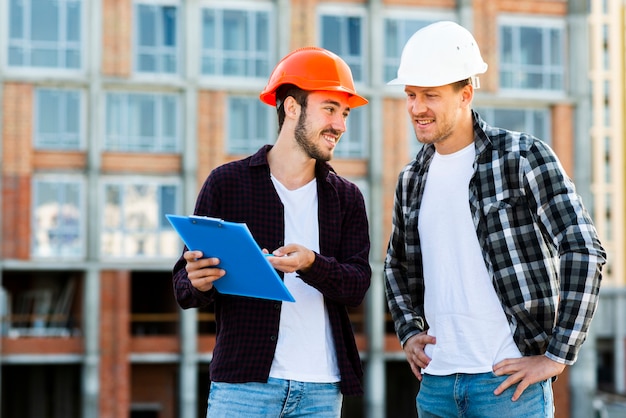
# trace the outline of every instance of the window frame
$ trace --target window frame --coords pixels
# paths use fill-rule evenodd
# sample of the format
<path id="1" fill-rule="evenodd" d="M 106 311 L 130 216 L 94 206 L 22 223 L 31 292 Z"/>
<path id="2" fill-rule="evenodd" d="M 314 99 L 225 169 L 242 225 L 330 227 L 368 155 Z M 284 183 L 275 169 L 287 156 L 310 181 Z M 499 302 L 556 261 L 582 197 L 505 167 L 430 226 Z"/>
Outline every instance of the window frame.
<path id="1" fill-rule="evenodd" d="M 85 94 L 83 90 L 76 88 L 62 88 L 42 86 L 35 86 L 34 90 L 33 111 L 33 146 L 35 150 L 48 151 L 82 151 L 86 149 L 86 121 Z M 76 93 L 78 101 L 78 132 L 74 135 L 78 136 L 76 145 L 66 144 L 57 147 L 42 143 L 40 130 L 41 122 L 39 117 L 42 113 L 39 93 L 48 92 L 60 94 L 67 93 L 65 94 Z M 67 112 L 67 103 L 68 97 L 64 97 L 60 106 L 60 125 L 64 125 L 62 115 Z M 58 132 L 51 135 L 58 137 L 74 134 L 65 130 L 61 130 L 65 132 Z"/>
<path id="2" fill-rule="evenodd" d="M 276 110 L 265 104 L 259 100 L 258 96 L 254 96 L 242 94 L 231 94 L 226 97 L 226 141 L 226 153 L 230 155 L 247 155 L 252 154 L 265 144 L 273 144 L 276 138 L 277 124 Z M 246 100 L 246 109 L 245 113 L 249 116 L 244 126 L 258 125 L 257 117 L 258 113 L 249 111 L 250 106 L 261 106 L 258 110 L 262 109 L 267 110 L 266 115 L 267 121 L 267 136 L 265 139 L 259 138 L 253 138 L 252 145 L 237 147 L 239 143 L 244 144 L 252 139 L 248 136 L 235 139 L 231 128 L 233 123 L 238 124 L 232 117 L 234 112 L 231 112 L 232 99 L 241 100 Z M 250 123 L 251 118 L 254 123 Z"/>
<path id="3" fill-rule="evenodd" d="M 353 74 L 354 82 L 358 89 L 359 85 L 365 86 L 371 83 L 371 76 L 369 66 L 369 54 L 370 54 L 367 35 L 369 27 L 367 10 L 364 6 L 360 6 L 329 4 L 322 4 L 318 6 L 316 14 L 317 24 L 317 45 L 332 51 L 341 57 L 350 67 Z M 360 34 L 360 42 L 361 56 L 352 56 L 344 51 L 335 51 L 323 44 L 323 40 L 322 36 L 324 32 L 323 21 L 323 16 L 331 16 L 345 19 L 350 18 L 359 18 L 361 23 Z M 362 77 L 358 77 L 358 73 L 355 75 L 355 63 L 359 65 L 361 69 Z M 340 33 L 338 39 L 348 42 L 350 41 L 347 37 Z M 345 48 L 344 44 L 341 48 Z"/>
<path id="4" fill-rule="evenodd" d="M 132 90 L 108 90 L 102 94 L 103 107 L 102 105 L 103 135 L 102 150 L 106 152 L 144 153 L 155 154 L 164 154 L 181 153 L 183 145 L 183 127 L 181 123 L 183 120 L 183 100 L 179 92 L 151 90 L 152 91 Z M 155 106 L 155 113 L 152 122 L 156 136 L 146 138 L 151 138 L 151 142 L 160 144 L 160 147 L 156 147 L 143 149 L 139 148 L 133 149 L 129 147 L 125 148 L 112 148 L 110 140 L 111 136 L 108 130 L 112 124 L 109 121 L 110 116 L 109 100 L 114 97 L 120 97 L 124 102 L 125 108 L 117 111 L 126 119 L 119 122 L 118 126 L 123 127 L 117 135 L 128 140 L 130 134 L 123 131 L 129 131 L 130 127 L 125 123 L 131 113 L 130 106 L 130 101 L 133 97 L 137 98 L 142 96 L 151 97 Z M 161 115 L 165 112 L 163 100 L 167 98 L 173 99 L 176 114 L 172 119 L 175 124 L 174 131 L 175 131 L 171 149 L 167 148 L 167 138 L 163 133 L 163 127 L 164 119 Z M 142 136 L 138 135 L 134 135 L 137 137 L 135 141 L 141 143 Z"/>
<path id="5" fill-rule="evenodd" d="M 31 193 L 32 197 L 30 246 L 29 252 L 32 259 L 53 259 L 78 260 L 86 258 L 87 236 L 86 214 L 87 198 L 86 180 L 82 175 L 66 173 L 37 173 L 32 176 L 32 188 Z M 35 235 L 42 232 L 42 227 L 38 224 L 37 215 L 38 209 L 41 202 L 38 193 L 42 183 L 55 184 L 74 185 L 78 186 L 78 193 L 77 212 L 78 219 L 77 228 L 77 243 L 74 247 L 78 248 L 77 252 L 73 254 L 65 254 L 56 250 L 52 244 L 53 250 L 50 254 L 42 254 L 42 249 L 38 249 L 37 243 L 38 241 Z M 66 202 L 55 201 L 58 205 Z M 65 229 L 61 228 L 55 228 L 60 229 L 62 233 Z M 51 227 L 48 232 L 55 229 Z"/>
<path id="6" fill-rule="evenodd" d="M 180 78 L 185 69 L 185 64 L 183 51 L 184 43 L 184 32 L 181 22 L 185 21 L 181 14 L 183 10 L 180 0 L 133 0 L 132 5 L 133 11 L 132 28 L 132 43 L 131 66 L 133 75 L 140 78 L 162 80 L 168 80 Z M 162 41 L 158 46 L 152 47 L 143 47 L 139 45 L 141 35 L 139 6 L 146 6 L 159 7 L 161 10 L 165 7 L 172 7 L 176 10 L 175 23 L 175 30 L 174 34 L 175 38 L 173 61 L 176 67 L 174 72 L 166 72 L 162 71 L 165 51 L 173 48 L 166 48 Z M 157 51 L 153 56 L 158 61 L 157 65 L 158 71 L 147 71 L 139 69 L 139 59 L 141 48 L 153 49 Z M 164 37 L 164 32 L 162 26 L 156 35 Z"/>
<path id="7" fill-rule="evenodd" d="M 71 41 L 64 39 L 60 41 L 54 41 L 56 54 L 67 54 L 68 50 L 74 50 L 78 53 L 79 67 L 74 67 L 19 65 L 9 64 L 9 49 L 13 43 L 22 44 L 28 44 L 26 47 L 29 51 L 33 49 L 32 41 L 28 34 L 29 40 L 23 37 L 14 41 L 11 37 L 11 20 L 12 0 L 8 0 L 4 6 L 4 10 L 0 11 L 0 66 L 5 70 L 7 75 L 14 75 L 22 77 L 37 76 L 52 76 L 67 79 L 75 79 L 76 76 L 84 74 L 87 69 L 89 60 L 86 52 L 89 41 L 89 34 L 86 29 L 87 7 L 87 1 L 83 0 L 61 0 L 65 6 L 68 3 L 76 3 L 81 6 L 78 15 L 78 41 Z M 74 42 L 79 43 L 76 49 L 65 48 L 61 49 L 58 44 L 65 46 Z M 65 24 L 59 21 L 59 27 L 67 30 L 67 20 L 65 20 Z M 20 0 L 28 3 L 27 7 L 30 8 L 32 0 Z M 62 12 L 67 19 L 67 10 Z M 24 15 L 21 24 L 28 18 Z M 50 41 L 36 41 L 39 42 L 50 43 Z M 28 60 L 32 61 L 32 56 L 28 56 Z M 22 30 L 26 31 L 27 27 Z"/>
<path id="8" fill-rule="evenodd" d="M 237 88 L 245 87 L 258 90 L 264 86 L 276 64 L 277 60 L 277 32 L 276 28 L 277 22 L 277 14 L 275 2 L 263 1 L 244 1 L 232 0 L 227 3 L 213 0 L 200 2 L 198 22 L 200 35 L 198 63 L 198 75 L 201 81 L 206 84 L 211 85 L 227 86 Z M 222 13 L 226 10 L 242 11 L 246 12 L 266 12 L 268 20 L 268 33 L 267 74 L 257 76 L 247 75 L 234 75 L 232 76 L 224 75 L 222 71 L 213 74 L 203 72 L 203 60 L 206 53 L 204 47 L 204 14 L 207 9 L 218 10 Z M 223 49 L 221 46 L 217 57 L 224 57 Z M 246 16 L 247 22 L 250 17 L 249 13 Z M 215 65 L 222 66 L 221 61 Z M 215 50 L 219 50 L 216 46 Z"/>
<path id="9" fill-rule="evenodd" d="M 162 220 L 160 215 L 165 213 L 166 209 L 161 206 L 161 196 L 157 196 L 155 208 L 157 212 L 156 224 L 155 228 L 132 230 L 126 226 L 125 201 L 128 187 L 156 187 L 158 193 L 160 188 L 168 186 L 174 186 L 175 200 L 171 213 L 181 213 L 183 206 L 183 186 L 181 177 L 169 176 L 159 176 L 141 175 L 133 176 L 111 175 L 103 177 L 100 183 L 99 193 L 101 204 L 101 220 L 99 224 L 99 258 L 104 261 L 121 261 L 135 259 L 144 261 L 161 260 L 165 257 L 170 257 L 174 258 L 180 255 L 183 247 L 183 243 L 163 215 Z M 119 223 L 121 228 L 107 227 L 107 193 L 109 185 L 121 188 L 119 213 L 120 217 Z M 153 238 L 156 246 L 155 254 L 149 255 L 134 253 L 130 254 L 127 247 L 129 236 L 133 233 L 143 233 Z M 106 253 L 107 246 L 119 248 L 118 253 Z M 172 253 L 162 250 L 171 244 L 172 246 Z M 141 213 L 145 215 L 145 205 L 141 205 Z M 114 237 L 119 234 L 117 241 Z M 108 238 L 111 242 L 107 243 Z"/>
<path id="10" fill-rule="evenodd" d="M 560 19 L 550 17 L 517 15 L 512 15 L 500 15 L 497 19 L 497 32 L 498 80 L 498 89 L 501 95 L 506 96 L 510 96 L 531 98 L 561 98 L 565 97 L 568 87 L 568 54 L 567 50 L 568 42 L 567 29 L 566 22 Z M 547 66 L 544 58 L 551 55 L 551 51 L 544 52 L 544 56 L 540 65 L 542 79 L 559 75 L 562 79 L 562 84 L 559 89 L 543 88 L 525 88 L 515 84 L 511 87 L 503 87 L 502 81 L 503 67 L 506 69 L 507 65 L 521 73 L 522 65 L 514 59 L 512 63 L 505 63 L 502 56 L 502 44 L 503 40 L 501 34 L 504 27 L 508 27 L 519 32 L 520 28 L 535 28 L 542 29 L 542 43 L 549 44 L 549 40 L 545 40 L 547 30 L 558 30 L 561 36 L 562 47 L 557 52 L 562 53 L 560 70 L 548 71 L 544 68 Z M 521 55 L 518 44 L 512 54 L 519 56 Z M 558 66 L 550 65 L 555 68 Z M 522 74 L 529 74 L 525 72 Z"/>

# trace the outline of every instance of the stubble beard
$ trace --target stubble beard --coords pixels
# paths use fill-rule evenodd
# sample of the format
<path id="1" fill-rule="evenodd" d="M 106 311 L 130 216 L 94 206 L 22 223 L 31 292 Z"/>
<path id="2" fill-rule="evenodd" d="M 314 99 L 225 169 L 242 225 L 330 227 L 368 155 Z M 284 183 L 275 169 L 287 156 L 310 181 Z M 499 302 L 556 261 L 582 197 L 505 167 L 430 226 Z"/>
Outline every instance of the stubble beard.
<path id="1" fill-rule="evenodd" d="M 297 143 L 300 147 L 309 157 L 318 161 L 324 161 L 326 162 L 331 160 L 333 155 L 332 151 L 325 154 L 320 149 L 313 141 L 307 127 L 307 121 L 306 112 L 302 112 L 300 116 L 294 132 L 294 136 Z"/>
<path id="2" fill-rule="evenodd" d="M 414 130 L 417 139 L 420 143 L 425 144 L 435 144 L 440 143 L 444 141 L 452 135 L 453 131 L 453 124 L 449 123 L 443 122 L 441 129 L 437 129 L 434 134 L 427 137 L 418 133 L 417 123 L 418 122 L 414 121 Z"/>

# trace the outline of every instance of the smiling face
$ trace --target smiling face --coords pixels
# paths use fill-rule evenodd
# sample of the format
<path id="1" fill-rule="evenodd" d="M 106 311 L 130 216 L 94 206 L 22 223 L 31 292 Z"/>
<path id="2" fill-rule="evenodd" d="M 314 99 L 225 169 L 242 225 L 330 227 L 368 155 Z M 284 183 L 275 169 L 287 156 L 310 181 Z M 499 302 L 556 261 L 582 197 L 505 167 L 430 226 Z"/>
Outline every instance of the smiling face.
<path id="1" fill-rule="evenodd" d="M 348 104 L 348 93 L 319 91 L 321 92 L 311 92 L 308 97 L 307 103 L 300 116 L 294 132 L 295 140 L 302 150 L 311 158 L 323 161 L 328 161 L 332 158 L 335 147 L 346 129 L 346 121 L 350 111 Z"/>
<path id="2" fill-rule="evenodd" d="M 445 142 L 453 142 L 457 140 L 465 140 L 465 135 L 457 135 L 460 121 L 468 112 L 473 90 L 470 84 L 458 89 L 454 84 L 435 87 L 425 87 L 409 86 L 405 87 L 407 109 L 418 140 L 422 143 L 439 145 Z"/>

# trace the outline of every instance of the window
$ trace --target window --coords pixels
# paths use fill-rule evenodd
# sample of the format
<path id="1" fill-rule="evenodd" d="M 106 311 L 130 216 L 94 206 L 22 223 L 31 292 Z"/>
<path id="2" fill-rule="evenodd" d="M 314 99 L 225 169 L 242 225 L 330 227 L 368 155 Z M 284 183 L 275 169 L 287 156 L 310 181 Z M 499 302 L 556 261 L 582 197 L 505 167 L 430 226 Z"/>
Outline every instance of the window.
<path id="1" fill-rule="evenodd" d="M 178 152 L 180 139 L 179 126 L 179 99 L 176 95 L 170 94 L 129 93 L 111 92 L 106 95 L 106 127 L 105 150 L 110 151 L 168 153 Z"/>
<path id="2" fill-rule="evenodd" d="M 435 21 L 434 19 L 417 19 L 395 18 L 387 18 L 384 22 L 384 34 L 385 38 L 384 59 L 384 81 L 388 82 L 396 78 L 402 52 L 404 46 L 410 37 L 418 30 Z"/>
<path id="3" fill-rule="evenodd" d="M 153 258 L 160 257 L 174 257 L 180 254 L 183 246 L 168 222 L 164 214 L 180 212 L 180 186 L 176 181 L 152 178 L 146 178 L 140 181 L 112 180 L 106 181 L 104 187 L 104 206 L 101 248 L 102 255 L 106 257 L 124 258 L 139 257 Z"/>
<path id="4" fill-rule="evenodd" d="M 346 131 L 342 136 L 334 152 L 335 158 L 366 158 L 368 151 L 367 147 L 369 143 L 367 109 L 366 107 L 359 107 L 351 110 L 347 120 Z"/>
<path id="5" fill-rule="evenodd" d="M 271 10 L 267 7 L 250 4 L 248 8 L 218 7 L 205 8 L 202 12 L 202 36 L 201 73 L 205 75 L 217 76 L 263 78 L 268 77 L 274 65 L 274 43 L 271 28 L 275 26 L 272 21 Z"/>
<path id="6" fill-rule="evenodd" d="M 9 0 L 9 24 L 8 65 L 18 67 L 54 68 L 61 69 L 79 69 L 81 65 L 81 34 L 82 0 Z"/>
<path id="7" fill-rule="evenodd" d="M 276 111 L 263 103 L 256 97 L 232 96 L 228 100 L 228 144 L 227 149 L 230 154 L 250 154 L 256 152 L 262 145 L 274 142 L 276 130 L 273 120 L 276 119 Z"/>
<path id="8" fill-rule="evenodd" d="M 516 19 L 510 21 L 505 19 L 500 22 L 499 31 L 500 44 L 499 49 L 500 87 L 504 89 L 519 90 L 540 90 L 563 91 L 565 87 L 565 31 L 562 23 L 547 21 L 543 24 Z"/>
<path id="9" fill-rule="evenodd" d="M 135 68 L 137 72 L 144 73 L 174 74 L 178 71 L 177 66 L 178 57 L 177 52 L 177 7 L 168 5 L 137 4 L 136 9 L 136 37 Z"/>
<path id="10" fill-rule="evenodd" d="M 31 249 L 33 257 L 64 257 L 79 258 L 85 256 L 85 236 L 83 224 L 84 204 L 84 188 L 83 181 L 73 176 L 66 176 L 52 175 L 33 178 L 33 209 Z"/>
<path id="11" fill-rule="evenodd" d="M 46 89 L 40 88 L 35 91 L 35 124 L 34 143 L 36 149 L 55 150 L 75 150 L 81 148 L 82 143 L 83 129 L 82 97 L 80 91 L 76 90 Z"/>
<path id="12" fill-rule="evenodd" d="M 506 108 L 500 107 L 496 108 L 488 107 L 484 107 L 475 109 L 489 125 L 515 131 L 528 133 L 540 139 L 549 144 L 551 143 L 551 138 L 550 113 L 548 109 L 540 109 L 530 108 L 526 109 L 520 108 Z"/>
<path id="13" fill-rule="evenodd" d="M 364 19 L 362 15 L 351 12 L 337 13 L 332 13 L 323 12 L 320 17 L 320 21 L 321 47 L 329 50 L 340 56 L 350 66 L 353 76 L 355 82 L 366 82 L 367 78 L 366 71 L 366 58 L 363 44 L 365 37 Z"/>

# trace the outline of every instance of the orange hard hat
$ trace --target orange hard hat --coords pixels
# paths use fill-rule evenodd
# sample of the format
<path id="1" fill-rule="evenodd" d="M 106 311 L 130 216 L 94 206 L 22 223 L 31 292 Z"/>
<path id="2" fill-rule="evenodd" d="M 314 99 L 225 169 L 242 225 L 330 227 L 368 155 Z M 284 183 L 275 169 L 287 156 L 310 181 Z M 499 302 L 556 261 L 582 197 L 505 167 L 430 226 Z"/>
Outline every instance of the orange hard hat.
<path id="1" fill-rule="evenodd" d="M 351 71 L 345 61 L 335 54 L 327 50 L 316 47 L 305 47 L 296 50 L 285 56 L 277 65 L 270 76 L 268 83 L 260 95 L 260 100 L 268 105 L 276 106 L 276 91 L 279 86 L 286 84 L 292 84 L 305 91 L 332 91 L 345 92 L 349 94 L 349 106 L 353 108 L 369 103 L 366 99 L 356 93 Z"/>

